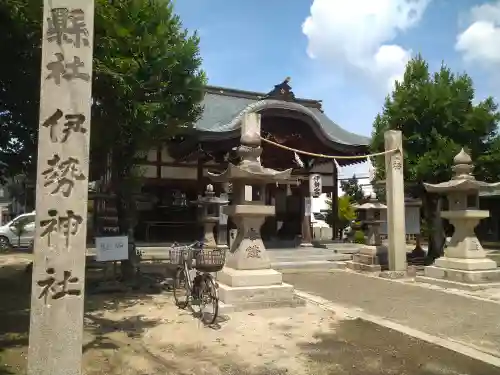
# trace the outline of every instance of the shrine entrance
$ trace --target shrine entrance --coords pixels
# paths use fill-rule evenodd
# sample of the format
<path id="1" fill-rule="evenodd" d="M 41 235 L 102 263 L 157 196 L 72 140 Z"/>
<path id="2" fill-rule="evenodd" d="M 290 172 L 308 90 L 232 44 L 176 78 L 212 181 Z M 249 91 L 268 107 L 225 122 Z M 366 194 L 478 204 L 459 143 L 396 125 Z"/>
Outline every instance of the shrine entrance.
<path id="1" fill-rule="evenodd" d="M 276 205 L 276 216 L 268 218 L 262 228 L 262 238 L 268 241 L 292 241 L 310 243 L 312 239 L 311 228 L 311 193 L 309 187 L 310 174 L 319 174 L 322 178 L 322 192 L 331 195 L 335 211 L 338 194 L 338 171 L 336 165 L 343 166 L 361 162 L 358 156 L 368 154 L 368 139 L 345 131 L 327 117 L 321 109 L 321 103 L 313 100 L 295 99 L 287 80 L 270 92 L 266 95 L 225 89 L 207 91 L 205 111 L 216 101 L 218 105 L 217 116 L 224 117 L 215 128 L 210 117 L 210 124 L 205 124 L 206 118 L 202 117 L 200 126 L 191 134 L 184 136 L 182 140 L 169 145 L 169 153 L 177 162 L 188 163 L 197 162 L 197 190 L 201 193 L 208 182 L 205 170 L 220 170 L 226 168 L 228 162 L 237 163 L 237 156 L 234 151 L 240 145 L 240 125 L 242 114 L 252 112 L 261 114 L 262 137 L 275 143 L 262 142 L 262 164 L 266 167 L 278 170 L 293 168 L 292 178 L 285 184 L 266 186 L 266 204 Z M 314 157 L 296 153 L 281 146 L 317 154 L 341 156 L 336 163 L 330 158 Z M 231 105 L 231 115 L 224 114 L 224 101 Z M 215 186 L 216 192 L 220 193 L 228 190 L 226 186 Z M 331 223 L 335 238 L 338 232 L 336 221 Z M 241 102 L 241 109 L 234 111 L 235 102 Z M 216 114 L 209 111 L 210 116 Z"/>

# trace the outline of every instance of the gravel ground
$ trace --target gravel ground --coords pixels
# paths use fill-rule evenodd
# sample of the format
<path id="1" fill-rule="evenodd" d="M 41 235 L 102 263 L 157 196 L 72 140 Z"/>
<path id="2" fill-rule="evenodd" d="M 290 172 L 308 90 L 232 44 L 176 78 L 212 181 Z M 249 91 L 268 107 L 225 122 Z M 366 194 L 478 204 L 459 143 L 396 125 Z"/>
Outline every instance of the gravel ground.
<path id="1" fill-rule="evenodd" d="M 85 324 L 83 348 L 83 375 L 261 375 L 334 375 L 500 375 L 500 369 L 382 327 L 356 319 L 348 319 L 310 304 L 297 308 L 273 309 L 233 313 L 223 317 L 213 327 L 205 327 L 187 311 L 176 309 L 169 292 L 157 294 L 119 294 L 87 295 L 85 302 Z M 3 301 L 0 305 L 0 375 L 25 375 L 29 322 L 30 273 L 24 272 L 24 265 L 11 261 L 0 261 L 0 295 Z M 334 281 L 324 278 L 323 283 Z"/>

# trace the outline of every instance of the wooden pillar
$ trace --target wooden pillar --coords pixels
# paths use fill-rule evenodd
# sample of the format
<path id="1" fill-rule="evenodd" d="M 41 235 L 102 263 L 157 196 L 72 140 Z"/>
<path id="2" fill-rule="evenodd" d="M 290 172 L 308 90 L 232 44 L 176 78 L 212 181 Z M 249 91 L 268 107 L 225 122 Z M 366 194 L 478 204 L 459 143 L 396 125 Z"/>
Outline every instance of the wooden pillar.
<path id="1" fill-rule="evenodd" d="M 203 195 L 205 190 L 204 182 L 204 165 L 203 161 L 200 157 L 197 162 L 197 192 L 198 196 L 202 196 Z"/>
<path id="2" fill-rule="evenodd" d="M 312 203 L 312 199 L 310 195 L 309 178 L 301 182 L 300 190 L 302 206 L 301 213 L 302 211 L 302 222 L 301 231 L 302 235 L 300 247 L 312 247 L 311 218 Z"/>
<path id="3" fill-rule="evenodd" d="M 332 240 L 337 240 L 339 235 L 338 220 L 338 169 L 334 160 L 332 163 L 333 168 L 332 179 L 333 180 L 332 187 L 333 191 L 332 192 L 332 216 L 331 220 L 332 232 Z"/>
<path id="4" fill-rule="evenodd" d="M 156 150 L 156 154 L 157 172 L 157 179 L 160 180 L 161 180 L 162 176 L 162 163 L 161 165 L 162 159 L 162 146 L 159 146 Z"/>
<path id="5" fill-rule="evenodd" d="M 197 180 L 196 184 L 197 196 L 199 197 L 203 196 L 205 191 L 204 168 L 204 164 L 202 158 L 200 157 L 197 162 Z M 198 208 L 196 212 L 196 230 L 198 234 L 197 238 L 203 238 L 204 234 L 204 229 L 203 225 L 200 221 L 200 208 Z"/>

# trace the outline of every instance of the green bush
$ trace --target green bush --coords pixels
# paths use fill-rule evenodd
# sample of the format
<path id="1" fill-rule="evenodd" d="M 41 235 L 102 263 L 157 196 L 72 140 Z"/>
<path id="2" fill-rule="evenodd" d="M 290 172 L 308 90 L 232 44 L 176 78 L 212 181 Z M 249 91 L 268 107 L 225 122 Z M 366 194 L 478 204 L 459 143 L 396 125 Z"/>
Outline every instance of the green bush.
<path id="1" fill-rule="evenodd" d="M 366 242 L 364 232 L 360 230 L 356 230 L 354 234 L 354 240 L 353 238 L 354 243 L 363 244 L 367 243 Z"/>

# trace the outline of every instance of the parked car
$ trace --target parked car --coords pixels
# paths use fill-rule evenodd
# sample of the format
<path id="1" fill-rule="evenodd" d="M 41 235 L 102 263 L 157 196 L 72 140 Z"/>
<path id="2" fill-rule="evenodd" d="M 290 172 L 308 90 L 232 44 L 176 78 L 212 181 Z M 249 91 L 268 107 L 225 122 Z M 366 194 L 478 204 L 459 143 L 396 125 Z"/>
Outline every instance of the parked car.
<path id="1" fill-rule="evenodd" d="M 331 226 L 326 222 L 326 218 L 324 214 L 320 213 L 311 213 L 311 223 L 313 227 L 322 228 L 327 228 Z"/>
<path id="2" fill-rule="evenodd" d="M 15 247 L 30 247 L 33 242 L 35 234 L 35 213 L 34 211 L 30 213 L 21 214 L 6 224 L 0 227 L 0 250 L 6 250 Z M 22 228 L 20 236 L 18 234 L 18 228 Z"/>

